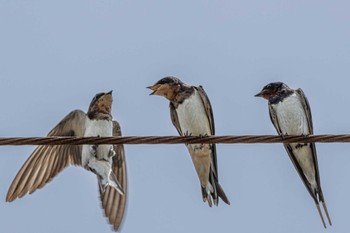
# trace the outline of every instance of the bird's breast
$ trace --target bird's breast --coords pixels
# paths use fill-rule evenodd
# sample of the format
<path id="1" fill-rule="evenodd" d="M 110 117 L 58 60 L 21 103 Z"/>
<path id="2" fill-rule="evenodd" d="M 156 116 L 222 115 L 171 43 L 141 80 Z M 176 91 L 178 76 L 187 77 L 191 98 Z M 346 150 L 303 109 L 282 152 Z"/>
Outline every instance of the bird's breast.
<path id="1" fill-rule="evenodd" d="M 87 119 L 86 126 L 85 134 L 84 135 L 85 137 L 92 136 L 99 136 L 103 137 L 112 136 L 113 130 L 113 125 L 112 121 L 104 120 L 93 120 Z"/>
<path id="2" fill-rule="evenodd" d="M 181 104 L 176 109 L 178 117 L 181 130 L 183 134 L 192 134 L 193 136 L 206 135 L 210 135 L 212 134 L 210 125 L 209 121 L 209 117 L 206 112 L 202 101 L 197 91 L 195 91 L 193 95 L 192 95 Z"/>
<path id="3" fill-rule="evenodd" d="M 278 103 L 273 105 L 277 115 L 279 125 L 281 129 L 282 133 L 292 135 L 306 135 L 310 133 L 309 130 L 307 117 L 303 107 L 298 97 L 294 94 L 288 97 L 287 97 L 282 101 Z"/>

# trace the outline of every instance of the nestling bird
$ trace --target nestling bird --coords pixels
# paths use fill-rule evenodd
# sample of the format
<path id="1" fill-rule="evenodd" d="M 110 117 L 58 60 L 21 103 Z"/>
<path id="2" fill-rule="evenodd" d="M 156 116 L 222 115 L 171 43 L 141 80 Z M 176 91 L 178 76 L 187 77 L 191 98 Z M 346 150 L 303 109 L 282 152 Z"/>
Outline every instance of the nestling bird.
<path id="1" fill-rule="evenodd" d="M 197 87 L 191 86 L 185 84 L 177 78 L 173 77 L 166 77 L 156 82 L 153 86 L 147 87 L 153 91 L 150 95 L 158 95 L 167 98 L 170 102 L 170 110 L 172 122 L 180 136 L 204 136 L 215 135 L 215 131 L 213 113 L 209 99 L 204 90 L 201 86 Z M 214 205 L 218 205 L 219 197 L 226 203 L 230 205 L 230 203 L 218 181 L 216 146 L 215 144 L 188 144 L 187 146 L 200 181 L 202 193 L 203 201 L 208 203 L 210 207 L 214 201 Z"/>
<path id="2" fill-rule="evenodd" d="M 96 174 L 98 180 L 101 203 L 110 224 L 113 225 L 114 230 L 118 230 L 122 222 L 126 204 L 126 191 L 127 187 L 125 153 L 123 145 L 42 145 L 37 147 L 24 164 L 14 179 L 7 193 L 6 201 L 11 202 L 17 198 L 21 198 L 27 193 L 31 194 L 38 189 L 43 187 L 68 165 L 80 166 Z M 71 112 L 49 132 L 48 136 L 71 136 L 80 137 L 99 136 L 103 137 L 108 136 L 121 136 L 121 130 L 118 122 L 112 120 L 111 110 L 112 106 L 112 91 L 98 94 L 92 100 L 87 113 L 80 110 L 75 110 Z"/>
<path id="3" fill-rule="evenodd" d="M 311 112 L 308 100 L 301 89 L 292 89 L 282 82 L 275 82 L 267 85 L 257 94 L 254 96 L 264 98 L 268 100 L 269 111 L 271 120 L 279 135 L 303 135 L 305 136 L 313 134 L 313 128 Z M 325 201 L 321 186 L 315 144 L 313 143 L 294 143 L 286 144 L 285 142 L 284 146 L 299 175 L 314 201 L 324 226 L 326 229 L 326 224 L 323 217 L 319 204 L 322 203 L 326 215 L 328 219 L 329 225 L 332 225 Z"/>

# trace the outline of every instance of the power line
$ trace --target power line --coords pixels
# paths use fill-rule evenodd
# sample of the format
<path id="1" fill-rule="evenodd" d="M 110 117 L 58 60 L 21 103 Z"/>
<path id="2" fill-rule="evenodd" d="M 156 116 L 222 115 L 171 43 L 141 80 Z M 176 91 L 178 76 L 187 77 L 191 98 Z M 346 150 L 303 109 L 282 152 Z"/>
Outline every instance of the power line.
<path id="1" fill-rule="evenodd" d="M 324 134 L 322 135 L 294 136 L 263 135 L 253 135 L 231 136 L 138 136 L 116 137 L 20 137 L 0 138 L 0 146 L 38 145 L 73 145 L 92 144 L 96 145 L 101 144 L 214 144 L 233 144 L 272 143 L 308 143 L 312 142 L 327 143 L 346 143 L 350 142 L 350 134 L 341 134 L 337 135 L 333 134 Z"/>

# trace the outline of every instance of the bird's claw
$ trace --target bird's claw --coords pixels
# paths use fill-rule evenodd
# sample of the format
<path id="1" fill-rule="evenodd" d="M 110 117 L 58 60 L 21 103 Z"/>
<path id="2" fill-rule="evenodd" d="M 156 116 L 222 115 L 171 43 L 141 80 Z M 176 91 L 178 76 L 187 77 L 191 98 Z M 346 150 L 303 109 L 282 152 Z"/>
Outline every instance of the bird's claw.
<path id="1" fill-rule="evenodd" d="M 209 136 L 206 132 L 205 134 L 199 134 L 199 137 L 204 138 L 204 137 L 208 137 Z"/>
<path id="2" fill-rule="evenodd" d="M 192 136 L 192 133 L 189 133 L 187 130 L 184 134 L 184 136 L 188 137 L 186 136 Z"/>

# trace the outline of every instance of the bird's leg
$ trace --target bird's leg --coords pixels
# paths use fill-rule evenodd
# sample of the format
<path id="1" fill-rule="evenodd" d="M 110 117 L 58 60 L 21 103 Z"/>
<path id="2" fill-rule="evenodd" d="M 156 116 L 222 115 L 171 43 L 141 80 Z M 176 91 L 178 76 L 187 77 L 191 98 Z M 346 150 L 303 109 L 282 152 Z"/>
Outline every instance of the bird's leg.
<path id="1" fill-rule="evenodd" d="M 183 136 L 187 136 L 185 137 L 189 136 L 192 136 L 192 133 L 190 133 L 187 131 L 186 131 Z"/>

